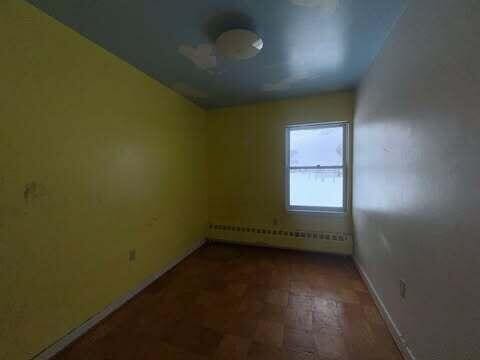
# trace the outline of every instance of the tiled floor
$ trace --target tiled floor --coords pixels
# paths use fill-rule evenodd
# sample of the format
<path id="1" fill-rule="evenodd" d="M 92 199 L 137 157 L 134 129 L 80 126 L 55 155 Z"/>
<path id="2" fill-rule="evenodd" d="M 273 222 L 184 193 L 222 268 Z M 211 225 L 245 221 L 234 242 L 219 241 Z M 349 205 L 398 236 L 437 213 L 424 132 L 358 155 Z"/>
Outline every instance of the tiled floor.
<path id="1" fill-rule="evenodd" d="M 401 356 L 351 260 L 347 258 L 290 251 L 216 244 L 209 244 L 201 248 L 56 357 L 58 359 L 95 359 L 184 360 L 190 359 L 267 360 L 384 360 L 391 359 L 400 360 Z"/>

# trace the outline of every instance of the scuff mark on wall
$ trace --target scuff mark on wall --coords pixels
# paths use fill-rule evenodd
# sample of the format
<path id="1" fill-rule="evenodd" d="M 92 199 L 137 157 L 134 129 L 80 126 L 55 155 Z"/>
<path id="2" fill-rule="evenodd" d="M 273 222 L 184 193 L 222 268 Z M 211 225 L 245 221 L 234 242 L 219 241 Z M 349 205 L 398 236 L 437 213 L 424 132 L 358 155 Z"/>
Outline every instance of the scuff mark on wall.
<path id="1" fill-rule="evenodd" d="M 27 204 L 33 202 L 38 199 L 42 197 L 46 196 L 47 193 L 45 187 L 41 184 L 39 184 L 33 181 L 34 182 L 27 183 L 24 188 L 23 196 L 25 201 Z"/>
<path id="2" fill-rule="evenodd" d="M 147 228 L 151 228 L 152 227 L 158 222 L 159 218 L 157 217 L 152 217 L 148 223 L 146 225 Z"/>
<path id="3" fill-rule="evenodd" d="M 216 67 L 217 63 L 217 58 L 215 54 L 215 49 L 213 45 L 209 44 L 201 44 L 196 47 L 194 47 L 187 45 L 182 45 L 178 48 L 178 52 L 190 60 L 199 68 L 203 70 L 207 70 Z"/>
<path id="4" fill-rule="evenodd" d="M 172 87 L 174 90 L 183 95 L 187 97 L 195 98 L 200 99 L 208 98 L 208 94 L 205 92 L 185 83 L 175 83 Z"/>

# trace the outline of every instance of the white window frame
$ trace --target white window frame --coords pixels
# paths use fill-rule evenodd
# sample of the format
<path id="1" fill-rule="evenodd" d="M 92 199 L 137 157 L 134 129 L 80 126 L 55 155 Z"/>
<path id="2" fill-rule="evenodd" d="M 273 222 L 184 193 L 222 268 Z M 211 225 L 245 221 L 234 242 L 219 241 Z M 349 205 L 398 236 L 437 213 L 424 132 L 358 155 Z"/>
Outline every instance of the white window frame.
<path id="1" fill-rule="evenodd" d="M 288 212 L 310 212 L 323 213 L 344 214 L 348 212 L 349 206 L 349 170 L 348 166 L 349 162 L 349 136 L 350 124 L 347 122 L 331 122 L 327 123 L 302 124 L 298 125 L 288 125 L 285 129 L 285 173 L 285 188 L 286 208 Z M 290 205 L 290 168 L 299 169 L 343 169 L 343 203 L 342 207 L 299 206 Z M 293 130 L 306 130 L 324 128 L 328 128 L 329 127 L 343 127 L 343 162 L 342 166 L 300 166 L 290 167 L 290 132 Z"/>

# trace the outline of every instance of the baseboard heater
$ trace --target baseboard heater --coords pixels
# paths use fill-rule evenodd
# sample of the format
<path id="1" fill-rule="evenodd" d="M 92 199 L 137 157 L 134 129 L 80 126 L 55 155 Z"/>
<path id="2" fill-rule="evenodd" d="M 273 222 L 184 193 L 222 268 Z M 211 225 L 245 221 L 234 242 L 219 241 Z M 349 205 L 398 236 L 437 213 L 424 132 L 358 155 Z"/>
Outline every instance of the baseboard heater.
<path id="1" fill-rule="evenodd" d="M 351 255 L 353 247 L 352 234 L 341 232 L 332 232 L 315 230 L 270 228 L 265 226 L 255 226 L 224 224 L 209 224 L 208 235 L 209 240 L 226 241 L 238 243 L 246 243 L 254 245 L 297 249 L 301 250 L 325 252 L 338 253 L 346 255 Z"/>

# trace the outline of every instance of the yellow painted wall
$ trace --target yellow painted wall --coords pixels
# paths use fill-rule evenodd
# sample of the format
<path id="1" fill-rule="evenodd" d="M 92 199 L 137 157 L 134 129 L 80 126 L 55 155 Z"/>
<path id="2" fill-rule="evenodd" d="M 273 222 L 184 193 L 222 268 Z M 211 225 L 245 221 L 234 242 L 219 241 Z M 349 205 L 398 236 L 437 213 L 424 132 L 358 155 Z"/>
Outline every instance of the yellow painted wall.
<path id="1" fill-rule="evenodd" d="M 4 0 L 0 2 L 0 353 L 0 359 L 17 360 L 31 357 L 179 256 L 205 237 L 207 220 L 206 211 L 206 135 L 205 112 L 84 38 L 22 1 Z M 137 252 L 136 261 L 129 263 L 128 254 L 133 247 Z"/>
<path id="2" fill-rule="evenodd" d="M 350 92 L 340 92 L 331 94 L 306 98 L 221 109 L 208 112 L 208 129 L 209 223 L 214 224 L 254 227 L 269 229 L 310 230 L 351 233 L 351 214 L 343 216 L 299 213 L 288 213 L 285 209 L 284 161 L 285 147 L 285 127 L 289 124 L 338 121 L 353 121 L 354 94 Z M 273 236 L 253 236 L 249 233 L 221 231 L 209 230 L 209 237 L 242 242 L 258 242 L 263 245 L 270 245 L 302 249 L 350 253 L 352 248 L 351 240 L 343 243 Z"/>

